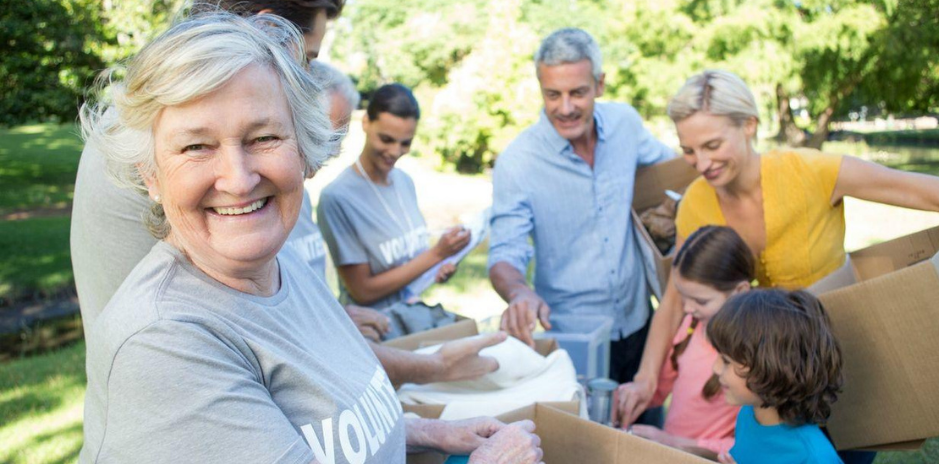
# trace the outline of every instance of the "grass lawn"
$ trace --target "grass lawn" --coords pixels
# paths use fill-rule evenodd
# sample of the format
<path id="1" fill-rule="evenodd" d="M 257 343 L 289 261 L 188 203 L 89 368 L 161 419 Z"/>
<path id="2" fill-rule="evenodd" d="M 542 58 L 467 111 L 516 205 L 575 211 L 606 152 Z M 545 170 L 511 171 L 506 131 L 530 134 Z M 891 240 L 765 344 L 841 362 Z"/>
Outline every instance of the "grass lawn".
<path id="1" fill-rule="evenodd" d="M 27 358 L 0 365 L 0 463 L 21 463 L 26 464 L 75 462 L 82 444 L 82 428 L 83 406 L 86 379 L 85 372 L 85 343 L 79 343 L 46 355 Z"/>
<path id="2" fill-rule="evenodd" d="M 62 290 L 70 288 L 74 282 L 70 258 L 69 237 L 70 216 L 55 216 L 53 217 L 41 217 L 12 221 L 0 221 L 0 250 L 4 250 L 0 255 L 0 301 L 31 295 L 52 295 Z"/>
<path id="3" fill-rule="evenodd" d="M 64 208 L 71 202 L 78 162 L 83 144 L 78 135 L 78 128 L 74 125 L 35 124 L 5 129 L 0 128 L 0 216 L 16 211 L 40 208 Z"/>

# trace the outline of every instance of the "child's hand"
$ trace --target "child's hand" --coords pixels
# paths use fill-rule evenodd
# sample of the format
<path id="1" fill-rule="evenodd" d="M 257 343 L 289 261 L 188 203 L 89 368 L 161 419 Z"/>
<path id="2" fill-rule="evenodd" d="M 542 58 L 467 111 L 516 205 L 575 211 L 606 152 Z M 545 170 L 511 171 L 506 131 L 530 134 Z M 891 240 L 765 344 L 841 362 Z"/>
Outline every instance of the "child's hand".
<path id="1" fill-rule="evenodd" d="M 649 382 L 634 380 L 636 381 L 622 384 L 614 391 L 612 413 L 612 420 L 614 424 L 619 424 L 620 427 L 625 428 L 635 422 L 640 415 L 647 409 L 655 393 L 656 386 Z"/>
<path id="2" fill-rule="evenodd" d="M 736 464 L 736 462 L 732 456 L 729 452 L 723 452 L 718 455 L 718 461 L 722 464 Z"/>

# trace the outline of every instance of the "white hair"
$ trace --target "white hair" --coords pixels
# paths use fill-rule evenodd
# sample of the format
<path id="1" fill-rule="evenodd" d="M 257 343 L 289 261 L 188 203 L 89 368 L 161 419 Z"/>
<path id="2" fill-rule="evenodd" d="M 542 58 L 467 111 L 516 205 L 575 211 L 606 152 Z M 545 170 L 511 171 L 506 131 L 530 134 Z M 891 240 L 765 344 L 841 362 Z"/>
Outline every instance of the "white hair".
<path id="1" fill-rule="evenodd" d="M 602 57 L 599 46 L 590 34 L 581 29 L 575 28 L 564 28 L 554 32 L 544 39 L 534 56 L 536 72 L 539 64 L 544 64 L 548 66 L 553 66 L 570 63 L 575 63 L 586 59 L 591 62 L 593 78 L 599 83 L 602 73 Z"/>
<path id="2" fill-rule="evenodd" d="M 353 81 L 344 73 L 335 67 L 327 63 L 318 60 L 310 61 L 310 72 L 328 95 L 340 95 L 347 103 L 351 111 L 357 109 L 361 101 L 361 97 Z"/>
<path id="3" fill-rule="evenodd" d="M 193 16 L 178 23 L 145 47 L 123 67 L 112 68 L 101 75 L 96 86 L 97 101 L 85 103 L 80 110 L 83 138 L 102 152 L 106 159 L 108 175 L 119 186 L 147 193 L 143 177 L 155 175 L 153 124 L 163 108 L 189 102 L 219 89 L 242 70 L 254 65 L 266 67 L 276 74 L 284 91 L 293 122 L 299 151 L 307 170 L 317 170 L 333 152 L 331 145 L 332 132 L 322 98 L 323 89 L 306 70 L 302 36 L 293 24 L 275 15 L 261 15 L 244 18 L 225 12 L 217 11 Z M 161 206 L 155 203 L 146 223 L 156 238 L 164 238 L 169 231 Z M 123 71 L 124 79 L 115 79 L 115 75 Z"/>
<path id="4" fill-rule="evenodd" d="M 667 111 L 670 118 L 676 123 L 689 117 L 699 111 L 704 111 L 712 115 L 729 117 L 737 126 L 741 126 L 747 121 L 753 119 L 759 121 L 759 111 L 754 97 L 744 81 L 734 73 L 722 70 L 708 70 L 690 77 L 668 104 Z"/>

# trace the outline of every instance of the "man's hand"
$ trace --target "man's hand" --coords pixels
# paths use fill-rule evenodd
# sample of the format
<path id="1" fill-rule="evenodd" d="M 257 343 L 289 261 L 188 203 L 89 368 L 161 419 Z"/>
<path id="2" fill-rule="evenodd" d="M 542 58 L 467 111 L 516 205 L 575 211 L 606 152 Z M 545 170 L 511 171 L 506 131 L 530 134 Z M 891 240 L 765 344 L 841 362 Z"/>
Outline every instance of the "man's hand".
<path id="1" fill-rule="evenodd" d="M 444 263 L 439 268 L 435 278 L 436 283 L 443 283 L 448 281 L 457 270 L 457 266 L 452 263 Z"/>
<path id="2" fill-rule="evenodd" d="M 501 329 L 534 348 L 534 341 L 531 334 L 535 330 L 537 321 L 541 322 L 542 326 L 547 330 L 551 329 L 549 318 L 551 310 L 541 297 L 525 286 L 512 298 L 507 309 L 503 313 L 501 321 Z"/>
<path id="3" fill-rule="evenodd" d="M 439 378 L 435 378 L 434 381 L 454 381 L 474 379 L 486 374 L 496 371 L 499 367 L 498 363 L 494 358 L 486 356 L 479 356 L 479 352 L 483 349 L 504 342 L 508 334 L 502 332 L 482 336 L 466 338 L 445 343 L 434 355 L 438 360 L 440 367 L 437 371 Z"/>
<path id="4" fill-rule="evenodd" d="M 368 308 L 352 305 L 346 305 L 345 309 L 347 313 L 361 333 L 364 337 L 377 343 L 381 341 L 381 335 L 386 334 L 389 330 L 390 321 L 388 317 L 378 311 Z"/>
<path id="5" fill-rule="evenodd" d="M 656 385 L 650 382 L 639 379 L 634 379 L 634 381 L 620 385 L 614 392 L 613 398 L 612 419 L 613 424 L 619 424 L 620 427 L 625 428 L 634 423 L 639 416 L 647 409 L 655 393 Z"/>
<path id="6" fill-rule="evenodd" d="M 532 464 L 542 462 L 543 452 L 540 447 L 541 439 L 534 433 L 535 427 L 533 422 L 526 420 L 506 425 L 489 438 L 470 455 L 468 463 L 475 464 Z"/>

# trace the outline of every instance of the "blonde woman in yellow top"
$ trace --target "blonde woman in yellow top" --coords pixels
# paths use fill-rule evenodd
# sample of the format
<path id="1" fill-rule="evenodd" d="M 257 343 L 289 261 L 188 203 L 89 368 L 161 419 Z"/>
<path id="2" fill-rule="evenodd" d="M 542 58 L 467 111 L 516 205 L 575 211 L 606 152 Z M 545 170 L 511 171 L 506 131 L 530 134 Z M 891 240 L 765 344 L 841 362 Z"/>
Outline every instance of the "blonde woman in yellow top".
<path id="1" fill-rule="evenodd" d="M 706 71 L 690 78 L 669 103 L 668 114 L 675 123 L 685 160 L 703 174 L 687 190 L 678 212 L 676 249 L 696 229 L 705 225 L 727 225 L 737 231 L 757 257 L 757 275 L 760 286 L 794 288 L 808 286 L 843 265 L 845 225 L 842 199 L 846 196 L 903 207 L 939 212 L 939 177 L 898 171 L 853 157 L 827 154 L 814 150 L 778 150 L 760 155 L 754 147 L 759 115 L 753 94 L 738 76 L 726 71 Z M 681 298 L 671 278 L 659 309 L 654 314 L 640 369 L 633 382 L 621 385 L 617 395 L 617 411 L 623 425 L 631 424 L 647 407 L 656 389 L 656 383 L 672 338 L 682 319 Z"/>

